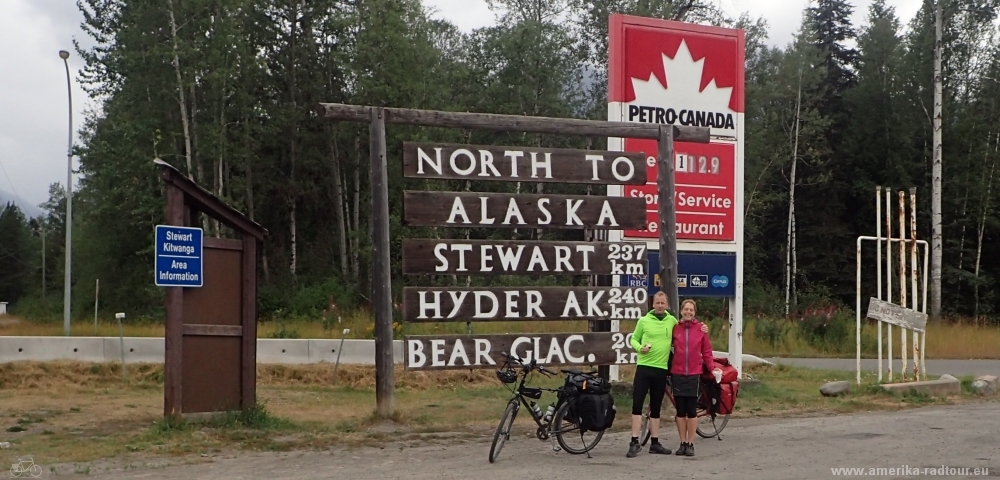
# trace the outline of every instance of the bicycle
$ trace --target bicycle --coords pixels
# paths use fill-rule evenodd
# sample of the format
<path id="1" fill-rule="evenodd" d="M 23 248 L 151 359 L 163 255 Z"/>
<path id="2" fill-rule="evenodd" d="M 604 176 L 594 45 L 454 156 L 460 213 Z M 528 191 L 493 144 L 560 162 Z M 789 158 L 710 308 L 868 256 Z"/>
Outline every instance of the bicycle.
<path id="1" fill-rule="evenodd" d="M 706 439 L 716 437 L 720 434 L 728 423 L 730 414 L 721 414 L 711 415 L 710 408 L 712 400 L 709 395 L 709 390 L 705 385 L 712 380 L 701 379 L 702 386 L 698 401 L 697 414 L 697 418 L 701 419 L 706 417 L 710 417 L 710 424 L 707 423 L 703 425 L 710 425 L 711 429 L 707 426 L 704 431 L 702 428 L 703 423 L 699 422 L 696 432 L 699 436 Z M 649 429 L 650 409 L 648 404 L 643 411 L 642 422 L 640 431 L 641 445 L 644 447 L 651 437 L 651 433 Z M 676 409 L 676 402 L 672 392 L 671 377 L 668 377 L 665 395 L 669 399 L 672 406 Z M 721 418 L 721 424 L 716 425 L 716 418 Z"/>
<path id="2" fill-rule="evenodd" d="M 527 364 L 522 360 L 514 355 L 502 352 L 502 356 L 506 359 L 504 365 L 496 373 L 497 377 L 512 394 L 495 432 L 489 455 L 489 463 L 494 463 L 499 456 L 504 444 L 510 437 L 512 426 L 519 410 L 523 404 L 538 427 L 534 435 L 542 442 L 554 437 L 553 450 L 557 452 L 561 449 L 571 454 L 586 454 L 591 458 L 589 453 L 600 441 L 605 431 L 586 431 L 580 427 L 579 420 L 572 410 L 577 398 L 565 392 L 563 387 L 552 389 L 537 387 L 526 387 L 525 382 L 534 370 L 550 377 L 558 374 L 540 365 L 534 360 Z M 545 391 L 557 393 L 557 402 L 550 405 L 548 410 L 543 413 L 534 401 L 528 402 L 526 398 L 538 400 Z M 566 434 L 578 429 L 583 447 L 579 448 L 570 445 Z M 559 371 L 567 375 L 593 375 L 598 372 L 582 372 L 576 369 L 563 369 Z M 586 433 L 594 433 L 595 437 L 589 442 L 583 438 Z M 512 363 L 520 365 L 520 382 L 518 383 L 518 372 L 514 370 Z M 517 383 L 516 388 L 508 387 Z"/>
<path id="3" fill-rule="evenodd" d="M 27 462 L 19 458 L 17 463 L 11 465 L 10 472 L 13 477 L 20 478 L 22 474 L 27 474 L 35 478 L 42 476 L 42 469 L 40 465 L 35 464 L 32 457 L 29 457 Z"/>

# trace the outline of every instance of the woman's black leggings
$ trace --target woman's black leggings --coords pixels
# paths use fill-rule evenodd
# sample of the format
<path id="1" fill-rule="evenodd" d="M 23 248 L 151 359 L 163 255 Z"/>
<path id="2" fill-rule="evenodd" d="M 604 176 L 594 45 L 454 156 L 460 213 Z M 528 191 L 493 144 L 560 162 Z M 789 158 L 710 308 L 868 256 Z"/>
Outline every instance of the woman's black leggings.
<path id="1" fill-rule="evenodd" d="M 692 396 L 675 396 L 674 399 L 677 411 L 676 418 L 697 418 L 697 411 L 698 397 Z"/>
<path id="2" fill-rule="evenodd" d="M 665 392 L 667 381 L 667 370 L 643 365 L 639 365 L 636 369 L 633 385 L 633 400 L 632 415 L 642 415 L 642 409 L 645 398 L 648 392 L 650 399 L 650 418 L 660 418 L 660 412 Z"/>

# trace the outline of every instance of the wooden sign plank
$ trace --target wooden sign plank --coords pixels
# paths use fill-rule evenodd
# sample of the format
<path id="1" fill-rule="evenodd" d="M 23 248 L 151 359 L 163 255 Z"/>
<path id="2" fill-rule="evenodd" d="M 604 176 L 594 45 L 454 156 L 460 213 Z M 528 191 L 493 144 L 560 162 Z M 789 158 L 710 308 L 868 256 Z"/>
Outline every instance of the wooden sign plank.
<path id="1" fill-rule="evenodd" d="M 644 287 L 625 288 L 613 287 L 470 287 L 459 288 L 449 287 L 405 287 L 403 294 L 403 321 L 414 322 L 517 321 L 524 320 L 606 320 L 639 319 L 646 311 L 648 292 Z"/>
<path id="2" fill-rule="evenodd" d="M 641 152 L 618 152 L 553 148 L 516 147 L 434 143 L 404 142 L 404 176 L 410 178 L 485 180 L 540 183 L 547 182 L 610 185 L 621 184 L 644 185 L 647 181 L 646 155 Z"/>
<path id="3" fill-rule="evenodd" d="M 646 199 L 602 196 L 451 192 L 404 191 L 404 223 L 413 226 L 516 228 L 523 227 L 578 229 L 646 229 Z"/>
<path id="4" fill-rule="evenodd" d="M 534 359 L 546 367 L 561 366 L 623 365 L 636 363 L 636 353 L 630 345 L 631 333 L 596 332 L 590 333 L 519 334 L 483 335 L 437 335 L 404 337 L 404 366 L 406 370 L 493 369 L 499 369 L 507 361 L 501 354 L 505 352 L 515 355 L 528 364 Z"/>
<path id="5" fill-rule="evenodd" d="M 638 242 L 621 243 L 613 242 L 528 241 L 429 239 L 404 239 L 402 249 L 403 274 L 452 274 L 485 275 L 537 274 L 586 275 L 645 275 L 647 266 L 646 244 Z"/>
<path id="6" fill-rule="evenodd" d="M 924 333 L 927 320 L 927 314 L 880 300 L 876 298 L 871 297 L 866 317 L 892 324 L 904 328 Z"/>

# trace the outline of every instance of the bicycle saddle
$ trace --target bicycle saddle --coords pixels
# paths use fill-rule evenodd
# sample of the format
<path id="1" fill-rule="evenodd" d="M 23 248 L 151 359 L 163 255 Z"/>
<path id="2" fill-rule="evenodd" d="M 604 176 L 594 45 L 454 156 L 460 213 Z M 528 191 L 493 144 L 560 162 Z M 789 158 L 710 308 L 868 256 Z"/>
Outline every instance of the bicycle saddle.
<path id="1" fill-rule="evenodd" d="M 575 369 L 561 369 L 560 371 L 565 374 L 581 375 L 584 374 L 590 375 L 598 373 L 597 371 L 583 372 L 581 370 L 577 369 L 573 368 Z"/>

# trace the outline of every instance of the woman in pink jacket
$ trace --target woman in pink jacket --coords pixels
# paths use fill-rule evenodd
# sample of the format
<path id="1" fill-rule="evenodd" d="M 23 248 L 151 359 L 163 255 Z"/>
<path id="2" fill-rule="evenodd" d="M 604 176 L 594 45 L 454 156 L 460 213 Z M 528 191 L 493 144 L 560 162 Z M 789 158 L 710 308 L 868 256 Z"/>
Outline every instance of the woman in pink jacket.
<path id="1" fill-rule="evenodd" d="M 677 409 L 676 421 L 681 443 L 675 455 L 695 456 L 693 442 L 697 426 L 697 407 L 701 386 L 700 376 L 704 372 L 709 372 L 713 363 L 713 353 L 709 337 L 702 329 L 703 324 L 695 318 L 696 304 L 694 300 L 688 299 L 681 303 L 681 320 L 673 329 L 669 372 L 672 378 L 672 391 Z"/>

